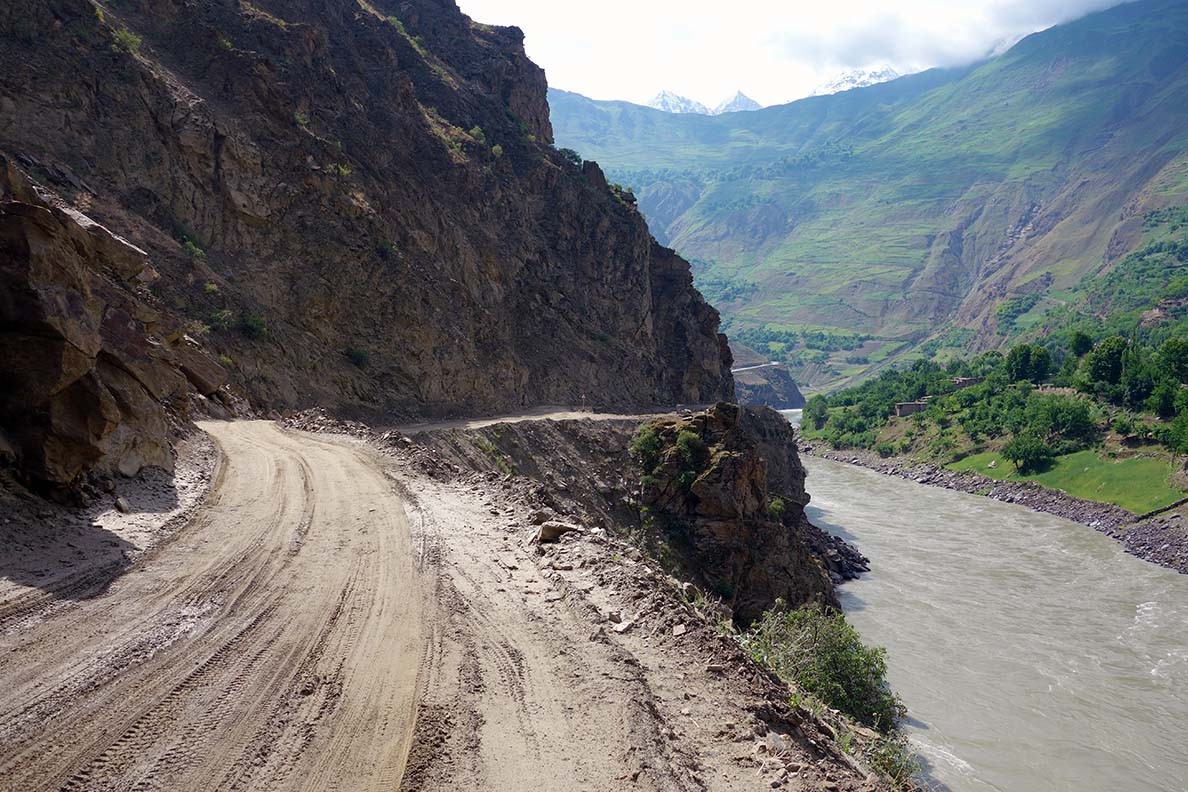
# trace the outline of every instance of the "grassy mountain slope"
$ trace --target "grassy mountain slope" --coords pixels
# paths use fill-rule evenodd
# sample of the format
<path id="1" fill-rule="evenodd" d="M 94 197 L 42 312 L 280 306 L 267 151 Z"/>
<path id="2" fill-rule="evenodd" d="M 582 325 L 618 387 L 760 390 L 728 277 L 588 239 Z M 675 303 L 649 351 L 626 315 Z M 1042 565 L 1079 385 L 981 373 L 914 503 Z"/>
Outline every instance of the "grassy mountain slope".
<path id="1" fill-rule="evenodd" d="M 1188 201 L 1188 4 L 1166 0 L 1142 0 L 1030 36 L 1001 56 L 967 70 L 933 71 L 873 87 L 736 116 L 692 119 L 555 92 L 550 96 L 558 142 L 602 163 L 613 178 L 633 186 L 656 234 L 693 260 L 699 281 L 729 320 L 728 332 L 785 356 L 802 377 L 821 387 L 844 382 L 905 356 L 986 349 L 1026 331 L 1048 310 L 1080 301 L 1085 278 L 1108 270 L 1143 243 L 1144 216 Z"/>

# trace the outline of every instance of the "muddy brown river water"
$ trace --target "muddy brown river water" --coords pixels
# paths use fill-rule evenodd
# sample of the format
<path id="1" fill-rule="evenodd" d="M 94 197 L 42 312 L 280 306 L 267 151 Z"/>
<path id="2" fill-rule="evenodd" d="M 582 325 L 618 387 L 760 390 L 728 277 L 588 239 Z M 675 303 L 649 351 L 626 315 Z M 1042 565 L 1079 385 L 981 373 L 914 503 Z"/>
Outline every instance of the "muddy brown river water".
<path id="1" fill-rule="evenodd" d="M 910 709 L 909 733 L 935 781 L 954 792 L 1146 791 L 1188 791 L 1188 577 L 1128 556 L 1117 542 L 1084 526 L 993 500 L 922 486 L 849 465 L 809 458 L 810 519 L 850 540 L 871 559 L 872 572 L 842 588 L 843 608 L 867 641 L 887 647 L 890 682 Z"/>

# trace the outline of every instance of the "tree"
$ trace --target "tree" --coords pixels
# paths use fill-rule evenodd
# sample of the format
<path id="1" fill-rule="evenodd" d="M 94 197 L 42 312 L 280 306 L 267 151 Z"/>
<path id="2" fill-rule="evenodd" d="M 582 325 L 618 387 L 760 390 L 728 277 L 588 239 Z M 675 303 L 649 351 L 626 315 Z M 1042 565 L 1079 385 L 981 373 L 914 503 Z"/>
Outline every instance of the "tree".
<path id="1" fill-rule="evenodd" d="M 1027 434 L 1040 438 L 1049 443 L 1059 438 L 1077 441 L 1085 441 L 1091 438 L 1095 430 L 1095 424 L 1089 404 L 1085 399 L 1054 395 L 1037 395 L 1032 396 L 1027 403 L 1026 412 Z"/>
<path id="2" fill-rule="evenodd" d="M 583 163 L 583 160 L 580 154 L 574 150 L 569 148 L 557 148 L 558 153 L 564 160 L 577 167 L 581 167 Z"/>
<path id="3" fill-rule="evenodd" d="M 1135 344 L 1128 346 L 1123 356 L 1122 374 L 1120 381 L 1124 403 L 1131 408 L 1140 408 L 1153 391 L 1159 378 L 1157 369 L 1151 355 L 1143 348 Z"/>
<path id="4" fill-rule="evenodd" d="M 1018 472 L 1024 474 L 1042 469 L 1053 457 L 1052 451 L 1047 444 L 1039 438 L 1029 434 L 1020 434 L 1012 438 L 1004 447 L 1002 452 L 1003 456 L 1014 464 Z"/>
<path id="5" fill-rule="evenodd" d="M 1188 340 L 1180 337 L 1173 337 L 1165 341 L 1159 350 L 1159 356 L 1164 372 L 1169 375 L 1178 383 L 1183 383 L 1188 380 Z"/>
<path id="6" fill-rule="evenodd" d="M 1180 389 L 1172 380 L 1164 379 L 1156 385 L 1146 403 L 1147 408 L 1158 414 L 1160 417 L 1167 418 L 1174 416 L 1177 412 L 1175 402 Z"/>
<path id="7" fill-rule="evenodd" d="M 1121 336 L 1112 336 L 1101 341 L 1084 357 L 1085 372 L 1092 383 L 1106 383 L 1110 385 L 1118 385 L 1121 379 L 1123 367 L 1123 358 L 1129 342 Z"/>
<path id="8" fill-rule="evenodd" d="M 1080 330 L 1076 330 L 1071 333 L 1069 344 L 1070 351 L 1075 358 L 1081 358 L 1091 350 L 1093 346 L 1092 338 L 1086 333 Z"/>
<path id="9" fill-rule="evenodd" d="M 1007 373 L 1011 380 L 1016 382 L 1026 380 L 1036 383 L 1042 382 L 1047 376 L 1051 365 L 1051 354 L 1046 348 L 1037 345 L 1027 344 L 1021 344 L 1012 348 L 1009 352 L 1006 359 L 1006 367 Z"/>
<path id="10" fill-rule="evenodd" d="M 808 399 L 802 414 L 802 418 L 807 427 L 813 430 L 818 430 L 822 428 L 828 419 L 828 401 L 825 396 L 817 394 Z"/>

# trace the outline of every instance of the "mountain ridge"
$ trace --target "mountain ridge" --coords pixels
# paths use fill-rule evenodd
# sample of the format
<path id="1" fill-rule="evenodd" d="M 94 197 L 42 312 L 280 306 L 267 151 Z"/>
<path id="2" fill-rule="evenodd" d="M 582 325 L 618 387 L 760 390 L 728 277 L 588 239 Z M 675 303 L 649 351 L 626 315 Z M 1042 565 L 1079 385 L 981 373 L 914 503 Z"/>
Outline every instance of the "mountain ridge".
<path id="1" fill-rule="evenodd" d="M 713 118 L 666 117 L 552 92 L 553 118 L 561 143 L 603 163 L 613 179 L 633 187 L 656 235 L 692 259 L 701 286 L 725 313 L 727 332 L 752 346 L 774 345 L 803 382 L 830 388 L 906 358 L 937 354 L 947 356 L 999 346 L 1039 323 L 1043 311 L 1074 302 L 1083 278 L 1108 269 L 1143 242 L 1143 213 L 1188 202 L 1188 70 L 1181 55 L 1188 47 L 1188 8 L 1166 0 L 1140 0 L 1026 37 L 1004 54 L 968 67 L 922 72 L 881 84 L 737 115 Z"/>

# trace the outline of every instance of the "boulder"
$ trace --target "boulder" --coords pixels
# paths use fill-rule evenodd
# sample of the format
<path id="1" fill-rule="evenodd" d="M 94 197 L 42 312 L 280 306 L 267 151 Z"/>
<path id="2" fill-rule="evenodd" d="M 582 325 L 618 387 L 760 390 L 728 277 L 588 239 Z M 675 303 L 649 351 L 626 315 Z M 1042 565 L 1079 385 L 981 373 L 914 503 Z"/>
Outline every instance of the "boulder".
<path id="1" fill-rule="evenodd" d="M 201 346 L 189 336 L 184 336 L 180 342 L 170 350 L 172 359 L 195 390 L 202 395 L 209 397 L 221 389 L 227 382 L 228 378 L 226 370 L 202 350 Z"/>
<path id="2" fill-rule="evenodd" d="M 29 199 L 0 201 L 0 384 L 0 426 L 13 446 L 12 456 L 30 479 L 56 487 L 71 486 L 89 471 L 133 475 L 146 466 L 173 467 L 169 424 L 163 402 L 190 390 L 186 379 L 147 328 L 146 321 L 156 321 L 157 314 L 120 283 L 141 272 L 146 254 L 35 185 L 7 159 L 0 162 L 0 186 L 7 195 Z"/>
<path id="3" fill-rule="evenodd" d="M 580 525 L 553 520 L 549 520 L 540 525 L 536 538 L 537 543 L 550 543 L 558 541 L 561 536 L 571 532 L 580 531 Z"/>

